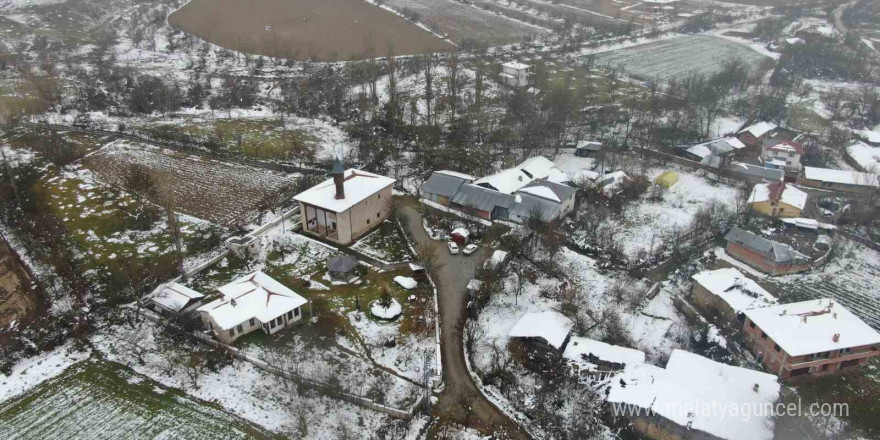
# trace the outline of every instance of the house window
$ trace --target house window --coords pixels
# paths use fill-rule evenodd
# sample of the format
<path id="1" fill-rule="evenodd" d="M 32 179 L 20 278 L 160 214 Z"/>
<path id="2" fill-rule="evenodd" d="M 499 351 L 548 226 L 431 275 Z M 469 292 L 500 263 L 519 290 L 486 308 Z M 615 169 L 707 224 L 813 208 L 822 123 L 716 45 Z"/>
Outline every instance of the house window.
<path id="1" fill-rule="evenodd" d="M 238 332 L 240 333 L 244 332 L 243 331 L 242 325 L 238 325 L 237 328 Z"/>
<path id="2" fill-rule="evenodd" d="M 300 315 L 300 309 L 298 308 L 297 307 L 294 311 L 294 316 L 298 316 L 297 317 Z"/>
<path id="3" fill-rule="evenodd" d="M 283 316 L 279 316 L 276 321 L 277 321 L 278 326 L 279 325 L 283 324 L 282 323 Z"/>
<path id="4" fill-rule="evenodd" d="M 377 197 L 377 199 L 381 199 L 381 194 L 378 194 Z"/>
<path id="5" fill-rule="evenodd" d="M 793 377 L 809 374 L 810 370 L 810 368 L 806 367 L 808 368 L 804 368 L 796 369 L 791 371 L 791 375 L 789 375 Z"/>
<path id="6" fill-rule="evenodd" d="M 779 211 L 777 212 L 782 213 L 784 210 L 784 208 L 779 208 Z"/>
<path id="7" fill-rule="evenodd" d="M 376 217 L 379 218 L 380 217 L 380 213 L 378 211 Z"/>
<path id="8" fill-rule="evenodd" d="M 290 310 L 287 314 L 288 319 L 292 319 L 293 315 L 293 312 L 291 311 Z"/>
<path id="9" fill-rule="evenodd" d="M 761 337 L 762 339 L 766 339 L 767 338 L 767 334 L 766 333 L 762 331 L 761 333 Z"/>
<path id="10" fill-rule="evenodd" d="M 367 224 L 369 225 L 370 224 L 370 220 L 368 218 L 367 220 Z"/>
<path id="11" fill-rule="evenodd" d="M 271 320 L 270 323 L 270 328 L 274 329 L 276 325 L 275 320 Z"/>
<path id="12" fill-rule="evenodd" d="M 781 347 L 777 344 L 774 345 L 774 349 L 777 353 L 778 352 L 781 350 Z"/>
<path id="13" fill-rule="evenodd" d="M 249 320 L 249 324 L 252 328 L 255 324 L 255 319 L 253 318 L 252 318 Z"/>
<path id="14" fill-rule="evenodd" d="M 750 321 L 749 324 L 750 328 L 756 328 L 756 324 L 752 321 Z"/>
<path id="15" fill-rule="evenodd" d="M 235 329 L 230 329 L 229 331 L 229 335 L 230 337 L 234 337 L 235 335 Z"/>
<path id="16" fill-rule="evenodd" d="M 213 326 L 212 322 L 209 321 L 208 324 L 209 330 L 213 330 Z"/>

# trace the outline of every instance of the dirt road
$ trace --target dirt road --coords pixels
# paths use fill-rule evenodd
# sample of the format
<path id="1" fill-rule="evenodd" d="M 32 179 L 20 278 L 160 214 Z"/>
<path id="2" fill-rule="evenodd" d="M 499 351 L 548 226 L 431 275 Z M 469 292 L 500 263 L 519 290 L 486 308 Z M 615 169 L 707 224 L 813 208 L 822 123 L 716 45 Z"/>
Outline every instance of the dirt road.
<path id="1" fill-rule="evenodd" d="M 431 240 L 423 229 L 421 215 L 414 208 L 404 207 L 408 229 L 418 245 L 431 244 L 438 246 L 439 263 L 445 265 L 440 269 L 435 282 L 438 287 L 438 296 L 441 325 L 441 351 L 445 389 L 433 411 L 440 419 L 449 419 L 480 430 L 487 434 L 503 431 L 508 432 L 511 438 L 524 439 L 531 438 L 523 430 L 480 393 L 470 376 L 465 361 L 461 328 L 465 318 L 466 285 L 473 276 L 476 267 L 492 254 L 488 247 L 481 246 L 479 251 L 469 256 L 449 254 L 444 242 Z M 470 414 L 464 409 L 466 401 L 470 403 Z"/>

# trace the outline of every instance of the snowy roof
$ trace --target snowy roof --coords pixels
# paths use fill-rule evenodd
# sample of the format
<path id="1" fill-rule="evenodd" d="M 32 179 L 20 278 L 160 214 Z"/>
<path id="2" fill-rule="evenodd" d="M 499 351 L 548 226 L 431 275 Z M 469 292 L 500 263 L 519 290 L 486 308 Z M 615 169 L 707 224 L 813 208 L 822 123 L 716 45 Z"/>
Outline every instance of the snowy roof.
<path id="1" fill-rule="evenodd" d="M 735 268 L 723 268 L 715 270 L 701 272 L 692 276 L 693 280 L 710 292 L 725 302 L 736 312 L 758 307 L 763 307 L 776 304 L 778 300 L 754 281 L 746 277 Z"/>
<path id="2" fill-rule="evenodd" d="M 468 229 L 459 227 L 451 231 L 451 235 L 458 235 L 462 237 L 467 238 L 469 237 L 470 233 Z"/>
<path id="3" fill-rule="evenodd" d="M 762 166 L 743 163 L 741 162 L 735 162 L 728 167 L 728 169 L 753 176 L 760 177 L 764 179 L 776 181 L 782 181 L 784 178 L 784 171 L 780 169 L 776 169 L 766 168 Z"/>
<path id="4" fill-rule="evenodd" d="M 578 362 L 587 361 L 590 354 L 602 361 L 630 365 L 641 364 L 645 362 L 645 353 L 639 350 L 607 344 L 603 342 L 581 337 L 572 337 L 564 352 L 563 356 L 567 359 Z"/>
<path id="5" fill-rule="evenodd" d="M 748 132 L 753 136 L 757 138 L 762 136 L 771 131 L 777 128 L 777 125 L 766 121 L 762 121 L 745 128 L 738 133 Z"/>
<path id="6" fill-rule="evenodd" d="M 857 130 L 856 132 L 861 138 L 865 139 L 868 143 L 875 144 L 880 144 L 880 131 L 862 130 Z"/>
<path id="7" fill-rule="evenodd" d="M 601 142 L 585 140 L 581 140 L 577 142 L 576 147 L 578 149 L 584 149 L 592 151 L 600 151 L 602 147 L 602 143 Z"/>
<path id="8" fill-rule="evenodd" d="M 704 159 L 708 156 L 713 155 L 723 155 L 728 153 L 745 147 L 745 145 L 738 139 L 734 137 L 729 137 L 727 138 L 717 139 L 699 144 L 689 147 L 686 151 L 699 157 Z"/>
<path id="9" fill-rule="evenodd" d="M 477 291 L 481 289 L 482 287 L 482 281 L 475 279 L 471 279 L 468 283 L 466 289 L 469 290 Z"/>
<path id="10" fill-rule="evenodd" d="M 173 282 L 161 287 L 153 297 L 153 302 L 171 310 L 178 312 L 184 308 L 192 299 L 202 299 L 204 295 L 181 284 Z"/>
<path id="11" fill-rule="evenodd" d="M 802 143 L 791 141 L 786 140 L 781 142 L 775 143 L 765 149 L 776 151 L 789 152 L 793 152 L 801 155 L 805 153 Z"/>
<path id="12" fill-rule="evenodd" d="M 563 172 L 556 168 L 552 168 L 548 173 L 548 175 L 546 178 L 548 181 L 559 184 L 566 184 L 572 181 L 571 177 L 567 174 Z"/>
<path id="13" fill-rule="evenodd" d="M 861 141 L 856 141 L 847 147 L 846 150 L 849 156 L 864 170 L 871 173 L 880 174 L 880 147 L 873 147 Z"/>
<path id="14" fill-rule="evenodd" d="M 449 170 L 440 170 L 435 172 L 441 174 L 450 176 L 455 177 L 469 181 L 476 180 L 476 177 L 467 174 Z"/>
<path id="15" fill-rule="evenodd" d="M 536 156 L 528 159 L 517 166 L 512 168 L 506 169 L 495 174 L 484 177 L 474 182 L 476 185 L 494 189 L 505 194 L 511 194 L 520 188 L 531 182 L 532 180 L 546 178 L 555 166 L 553 162 L 542 156 Z"/>
<path id="16" fill-rule="evenodd" d="M 517 338 L 539 338 L 543 339 L 552 346 L 558 349 L 562 348 L 574 324 L 569 318 L 555 311 L 549 311 L 545 312 L 532 312 L 524 314 L 509 332 L 509 336 Z"/>
<path id="17" fill-rule="evenodd" d="M 819 299 L 750 310 L 743 312 L 752 321 L 790 356 L 797 356 L 880 343 L 880 334 L 841 305 L 830 299 Z M 834 335 L 838 335 L 836 343 Z"/>
<path id="18" fill-rule="evenodd" d="M 567 200 L 575 194 L 575 189 L 566 185 L 552 182 L 542 179 L 538 179 L 521 188 L 517 193 L 526 193 L 540 197 L 552 201 L 560 203 Z"/>
<path id="19" fill-rule="evenodd" d="M 804 167 L 804 173 L 805 179 L 826 182 L 852 185 L 875 186 L 880 186 L 880 177 L 874 174 L 851 171 L 810 167 Z"/>
<path id="20" fill-rule="evenodd" d="M 838 228 L 836 226 L 831 224 L 820 222 L 814 219 L 804 218 L 783 218 L 782 222 L 795 225 L 801 227 L 811 229 L 818 229 L 835 230 Z"/>
<path id="21" fill-rule="evenodd" d="M 393 184 L 396 180 L 394 179 L 355 169 L 349 169 L 344 172 L 344 187 L 345 199 L 336 199 L 336 190 L 333 177 L 295 196 L 294 199 L 300 202 L 315 206 L 335 212 L 343 212 L 370 196 Z"/>
<path id="22" fill-rule="evenodd" d="M 516 70 L 521 70 L 530 68 L 529 67 L 529 65 L 522 63 L 514 61 L 510 62 L 504 63 L 501 66 Z"/>
<path id="23" fill-rule="evenodd" d="M 421 194 L 434 194 L 449 198 L 454 195 L 462 184 L 468 182 L 468 180 L 460 177 L 444 174 L 439 172 L 435 172 L 425 181 L 420 190 Z"/>
<path id="24" fill-rule="evenodd" d="M 805 42 L 800 38 L 796 37 L 791 37 L 793 38 L 789 38 L 785 39 L 785 42 L 788 44 L 792 45 Z"/>
<path id="25" fill-rule="evenodd" d="M 495 250 L 491 257 L 488 261 L 491 265 L 491 267 L 495 268 L 499 265 L 504 262 L 507 257 L 508 253 L 504 251 L 499 250 Z"/>
<path id="26" fill-rule="evenodd" d="M 737 227 L 733 227 L 725 237 L 726 241 L 736 243 L 755 252 L 770 258 L 776 263 L 784 263 L 792 265 L 810 263 L 811 259 L 805 255 L 798 252 L 788 245 L 769 240 Z"/>
<path id="27" fill-rule="evenodd" d="M 647 409 L 679 425 L 704 432 L 725 440 L 771 440 L 774 435 L 774 422 L 771 413 L 765 409 L 779 399 L 780 386 L 775 375 L 744 368 L 726 365 L 686 351 L 676 349 L 672 352 L 665 369 L 648 364 L 629 365 L 609 383 L 610 389 L 607 400 L 613 403 L 624 403 Z M 714 410 L 700 410 L 703 408 L 717 408 Z"/>
<path id="28" fill-rule="evenodd" d="M 268 322 L 307 303 L 306 299 L 262 272 L 253 272 L 217 289 L 223 296 L 222 300 L 215 301 L 199 308 L 198 311 L 208 313 L 222 330 L 227 330 L 252 318 L 256 318 L 263 323 Z"/>
<path id="29" fill-rule="evenodd" d="M 749 203 L 755 203 L 769 201 L 778 201 L 803 210 L 806 205 L 808 194 L 800 190 L 783 182 L 776 182 L 769 184 L 756 184 L 753 189 L 749 198 Z"/>

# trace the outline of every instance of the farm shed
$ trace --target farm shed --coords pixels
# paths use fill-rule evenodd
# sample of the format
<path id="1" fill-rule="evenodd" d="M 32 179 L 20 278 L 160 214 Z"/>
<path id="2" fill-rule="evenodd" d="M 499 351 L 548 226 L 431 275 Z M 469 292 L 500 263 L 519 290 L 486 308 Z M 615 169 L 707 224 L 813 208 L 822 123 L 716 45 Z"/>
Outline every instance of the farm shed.
<path id="1" fill-rule="evenodd" d="M 687 156 L 692 159 L 699 161 L 702 165 L 718 168 L 723 164 L 724 158 L 733 154 L 737 151 L 746 147 L 740 140 L 734 137 L 727 137 L 729 138 L 718 139 L 692 146 L 685 150 Z"/>
<path id="2" fill-rule="evenodd" d="M 344 170 L 340 159 L 335 159 L 331 173 L 333 177 L 293 197 L 299 202 L 304 233 L 342 245 L 347 246 L 377 227 L 391 214 L 392 187 L 394 179 L 355 169 Z"/>
<path id="3" fill-rule="evenodd" d="M 844 369 L 866 365 L 869 358 L 880 354 L 880 334 L 833 299 L 818 299 L 744 311 L 746 318 L 742 328 L 747 346 L 767 370 L 783 379 L 806 375 L 826 375 Z"/>
<path id="4" fill-rule="evenodd" d="M 181 313 L 187 313 L 197 308 L 201 305 L 204 295 L 179 283 L 172 282 L 161 286 L 153 295 L 151 299 L 155 311 L 165 316 Z"/>
<path id="5" fill-rule="evenodd" d="M 735 162 L 725 169 L 740 175 L 753 182 L 765 182 L 770 183 L 784 181 L 785 174 L 783 170 L 766 168 L 762 166 L 755 165 L 738 162 Z"/>
<path id="6" fill-rule="evenodd" d="M 600 142 L 583 140 L 578 142 L 575 148 L 575 156 L 584 157 L 597 157 L 600 152 L 601 152 L 603 144 Z"/>
<path id="7" fill-rule="evenodd" d="M 723 268 L 715 270 L 701 272 L 691 276 L 694 282 L 692 290 L 693 302 L 707 317 L 714 318 L 733 329 L 739 328 L 741 322 L 740 318 L 742 311 L 753 308 L 775 305 L 778 300 L 754 281 L 748 278 L 736 269 L 732 268 Z"/>
<path id="8" fill-rule="evenodd" d="M 670 188 L 678 182 L 679 178 L 678 173 L 671 171 L 665 171 L 654 179 L 654 183 L 661 186 L 666 189 Z"/>
<path id="9" fill-rule="evenodd" d="M 875 174 L 852 171 L 810 167 L 804 167 L 801 177 L 797 183 L 806 186 L 852 193 L 861 193 L 873 191 L 880 185 L 880 176 Z"/>
<path id="10" fill-rule="evenodd" d="M 753 188 L 748 201 L 751 209 L 766 215 L 774 217 L 800 217 L 802 211 L 806 206 L 808 195 L 804 192 L 783 182 L 777 182 L 769 184 L 756 184 Z"/>
<path id="11" fill-rule="evenodd" d="M 565 349 L 570 337 L 574 322 L 565 316 L 555 311 L 547 311 L 545 312 L 531 312 L 523 315 L 508 333 L 510 337 L 522 344 L 526 352 L 526 363 L 533 365 L 558 361 Z"/>
<path id="12" fill-rule="evenodd" d="M 803 272 L 812 269 L 812 260 L 807 256 L 796 251 L 788 245 L 769 240 L 734 226 L 724 238 L 727 242 L 726 253 L 754 268 L 771 275 L 779 275 Z"/>
<path id="13" fill-rule="evenodd" d="M 261 329 L 269 336 L 303 318 L 301 308 L 308 300 L 264 273 L 258 271 L 244 276 L 217 289 L 222 297 L 198 308 L 205 329 L 209 331 L 219 340 L 227 344 L 231 343 L 243 335 Z"/>
<path id="14" fill-rule="evenodd" d="M 781 387 L 774 375 L 739 367 L 726 365 L 686 351 L 676 349 L 671 354 L 665 368 L 647 364 L 628 365 L 608 385 L 609 410 L 616 416 L 630 419 L 636 429 L 650 438 L 675 439 L 772 440 L 774 436 L 774 418 L 769 411 L 757 412 L 778 401 Z M 750 412 L 706 411 L 699 408 L 745 408 L 751 408 Z M 688 412 L 695 404 L 700 406 Z"/>
<path id="15" fill-rule="evenodd" d="M 451 200 L 462 184 L 474 181 L 463 176 L 467 175 L 454 175 L 441 171 L 434 172 L 422 186 L 420 190 L 420 195 L 422 199 L 428 200 L 444 206 L 449 206 Z"/>

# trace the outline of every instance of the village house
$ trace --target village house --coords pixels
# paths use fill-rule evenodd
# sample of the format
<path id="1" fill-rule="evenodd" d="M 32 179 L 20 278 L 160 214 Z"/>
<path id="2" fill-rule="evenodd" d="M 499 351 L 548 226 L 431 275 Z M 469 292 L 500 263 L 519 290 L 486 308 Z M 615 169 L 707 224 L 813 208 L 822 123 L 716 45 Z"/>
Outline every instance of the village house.
<path id="1" fill-rule="evenodd" d="M 473 182 L 477 178 L 465 174 L 447 170 L 435 171 L 422 186 L 420 190 L 420 195 L 422 199 L 448 207 L 452 198 L 456 193 L 462 184 Z"/>
<path id="2" fill-rule="evenodd" d="M 880 186 L 880 175 L 855 171 L 831 169 L 811 167 L 804 167 L 801 177 L 798 181 L 799 185 L 844 192 L 855 193 L 862 193 L 874 191 Z"/>
<path id="3" fill-rule="evenodd" d="M 770 137 L 771 132 L 777 128 L 777 125 L 769 122 L 762 121 L 745 128 L 737 133 L 737 137 L 740 141 L 748 146 L 759 147 L 763 146 L 764 140 Z"/>
<path id="4" fill-rule="evenodd" d="M 750 266 L 763 272 L 775 276 L 796 273 L 811 270 L 813 261 L 807 256 L 795 250 L 788 245 L 769 240 L 734 226 L 724 238 L 727 242 L 726 253 Z"/>
<path id="5" fill-rule="evenodd" d="M 243 335 L 262 329 L 267 335 L 271 335 L 297 321 L 301 320 L 303 316 L 302 306 L 307 304 L 307 300 L 282 284 L 262 272 L 253 272 L 217 289 L 222 297 L 198 308 L 205 329 L 209 331 L 219 340 L 227 344 L 231 343 Z"/>
<path id="6" fill-rule="evenodd" d="M 718 322 L 733 329 L 739 328 L 741 324 L 742 312 L 748 309 L 768 306 L 776 304 L 778 300 L 754 281 L 748 278 L 736 269 L 732 268 L 723 268 L 715 270 L 704 271 L 691 276 L 694 282 L 692 290 L 693 304 L 706 316 L 714 319 Z"/>
<path id="7" fill-rule="evenodd" d="M 655 14 L 667 13 L 671 13 L 675 11 L 678 0 L 644 0 L 642 3 L 642 10 L 644 13 Z"/>
<path id="8" fill-rule="evenodd" d="M 768 216 L 777 217 L 800 217 L 802 211 L 806 206 L 808 194 L 790 185 L 787 185 L 784 181 L 768 184 L 756 184 L 753 188 L 748 200 L 751 209 Z"/>
<path id="9" fill-rule="evenodd" d="M 517 87 L 523 87 L 529 85 L 529 74 L 530 66 L 526 64 L 514 61 L 513 62 L 503 63 L 502 66 L 502 71 L 500 75 L 502 79 L 508 86 Z"/>
<path id="10" fill-rule="evenodd" d="M 738 139 L 734 137 L 727 137 L 729 138 L 718 139 L 691 146 L 685 150 L 687 156 L 692 159 L 698 161 L 703 165 L 715 168 L 719 168 L 727 162 L 729 162 L 736 153 L 738 151 L 746 147 L 746 145 Z"/>
<path id="11" fill-rule="evenodd" d="M 846 149 L 847 155 L 851 164 L 859 171 L 867 173 L 880 174 L 880 147 L 873 146 L 861 141 L 853 141 Z"/>
<path id="12" fill-rule="evenodd" d="M 355 169 L 344 170 L 340 160 L 336 159 L 331 172 L 331 178 L 293 197 L 299 202 L 304 233 L 341 245 L 347 246 L 377 227 L 391 215 L 392 186 L 394 179 Z"/>
<path id="13" fill-rule="evenodd" d="M 164 316 L 169 316 L 183 313 L 187 313 L 201 306 L 204 295 L 181 284 L 174 282 L 161 285 L 152 296 L 153 309 L 158 313 Z"/>
<path id="14" fill-rule="evenodd" d="M 766 369 L 783 379 L 808 375 L 823 375 L 867 364 L 869 358 L 880 354 L 880 334 L 833 299 L 819 299 L 743 311 L 746 317 L 743 327 L 746 342 L 750 350 Z"/>
<path id="15" fill-rule="evenodd" d="M 784 141 L 780 142 L 770 141 L 765 141 L 765 145 L 762 151 L 762 160 L 766 168 L 780 169 L 790 173 L 798 173 L 801 168 L 800 160 L 805 153 L 804 147 L 801 143 L 793 141 Z"/>
<path id="16" fill-rule="evenodd" d="M 773 375 L 740 367 L 726 365 L 686 351 L 676 349 L 671 354 L 665 368 L 644 363 L 627 366 L 608 382 L 608 409 L 613 416 L 628 418 L 635 428 L 648 438 L 660 440 L 678 439 L 705 440 L 772 440 L 774 436 L 774 416 L 767 408 L 779 400 L 781 386 Z M 748 413 L 713 410 L 713 408 L 748 408 Z"/>
<path id="17" fill-rule="evenodd" d="M 512 195 L 499 192 L 495 190 L 471 184 L 462 184 L 451 200 L 449 207 L 455 210 L 487 221 L 498 220 L 508 220 L 510 209 L 514 202 L 514 198 Z"/>
<path id="18" fill-rule="evenodd" d="M 510 220 L 517 223 L 522 224 L 533 218 L 537 218 L 544 222 L 550 222 L 563 218 L 572 212 L 575 206 L 575 188 L 541 179 L 534 181 L 519 189 L 515 195 L 515 202 L 510 211 Z"/>

